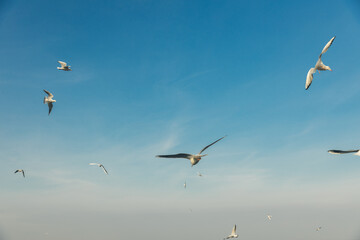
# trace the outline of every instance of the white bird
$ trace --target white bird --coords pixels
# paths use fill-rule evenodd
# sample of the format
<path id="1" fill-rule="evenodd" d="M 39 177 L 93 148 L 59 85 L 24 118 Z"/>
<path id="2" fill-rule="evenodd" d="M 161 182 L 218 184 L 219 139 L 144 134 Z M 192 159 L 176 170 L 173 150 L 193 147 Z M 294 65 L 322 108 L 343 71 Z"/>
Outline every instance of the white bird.
<path id="1" fill-rule="evenodd" d="M 186 180 L 184 183 L 184 186 L 185 190 L 187 185 L 186 184 Z"/>
<path id="2" fill-rule="evenodd" d="M 236 234 L 236 225 L 234 225 L 234 226 L 231 233 L 228 237 L 227 237 L 223 239 L 236 238 L 239 236 Z"/>
<path id="3" fill-rule="evenodd" d="M 193 166 L 197 164 L 201 159 L 202 157 L 207 156 L 207 154 L 201 155 L 201 153 L 207 149 L 207 148 L 211 146 L 217 142 L 221 140 L 227 136 L 225 136 L 221 138 L 203 148 L 199 153 L 194 155 L 192 154 L 182 153 L 170 155 L 158 155 L 155 157 L 164 158 L 182 158 L 189 159 L 191 163 L 191 166 Z"/>
<path id="4" fill-rule="evenodd" d="M 322 55 L 327 51 L 332 44 L 335 38 L 335 35 L 325 46 L 322 51 L 314 68 L 310 68 L 310 69 L 307 74 L 305 89 L 307 90 L 310 86 L 312 82 L 313 78 L 313 74 L 318 70 L 320 74 L 320 71 L 324 71 L 327 70 L 332 71 L 332 69 L 328 66 L 324 65 L 321 59 Z"/>
<path id="5" fill-rule="evenodd" d="M 197 173 L 199 177 L 200 177 L 204 176 L 199 172 Z"/>
<path id="6" fill-rule="evenodd" d="M 57 67 L 58 70 L 71 71 L 73 70 L 70 68 L 72 66 L 68 66 L 67 63 L 66 63 L 62 61 L 59 61 L 57 62 L 61 64 L 61 67 Z"/>
<path id="7" fill-rule="evenodd" d="M 102 168 L 104 172 L 104 173 L 108 175 L 108 173 L 104 166 L 102 164 L 96 163 L 89 163 L 89 165 L 97 165 L 97 166 Z"/>
<path id="8" fill-rule="evenodd" d="M 341 154 L 354 153 L 354 155 L 360 156 L 360 150 L 344 150 L 346 151 L 342 150 L 328 150 L 329 153 L 334 154 Z"/>
<path id="9" fill-rule="evenodd" d="M 323 228 L 321 226 L 317 228 L 316 231 L 319 231 Z"/>
<path id="10" fill-rule="evenodd" d="M 13 173 L 17 174 L 15 173 L 21 172 L 24 178 L 25 178 L 25 174 L 23 169 L 18 169 Z"/>
<path id="11" fill-rule="evenodd" d="M 267 215 L 267 218 L 270 220 L 272 220 L 272 215 Z"/>
<path id="12" fill-rule="evenodd" d="M 44 89 L 43 91 L 49 96 L 45 96 L 44 99 L 43 103 L 46 104 L 48 104 L 49 111 L 48 114 L 49 116 L 51 112 L 53 107 L 53 103 L 57 101 L 52 98 L 55 96 L 48 91 Z"/>

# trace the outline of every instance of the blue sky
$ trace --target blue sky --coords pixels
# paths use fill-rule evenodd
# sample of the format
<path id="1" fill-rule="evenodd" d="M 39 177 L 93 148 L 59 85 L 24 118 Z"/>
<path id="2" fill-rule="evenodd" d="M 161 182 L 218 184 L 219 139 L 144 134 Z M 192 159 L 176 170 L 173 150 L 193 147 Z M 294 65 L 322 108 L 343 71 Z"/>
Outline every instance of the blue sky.
<path id="1" fill-rule="evenodd" d="M 0 139 L 0 187 L 3 197 L 0 212 L 0 238 L 7 239 L 94 239 L 133 238 L 166 239 L 173 238 L 219 239 L 228 234 L 234 223 L 238 224 L 240 236 L 246 239 L 344 239 L 357 240 L 360 235 L 360 227 L 357 223 L 360 180 L 360 161 L 356 155 L 333 156 L 326 153 L 328 149 L 358 149 L 360 87 L 358 61 L 360 29 L 360 4 L 355 1 L 305 1 L 301 2 L 279 1 L 157 1 L 145 0 L 123 1 L 75 1 L 71 2 L 31 1 L 0 1 Z M 183 152 L 196 153 L 205 146 L 224 135 L 229 136 L 206 151 L 209 155 L 192 168 L 186 159 L 157 159 L 155 155 Z M 314 66 L 323 47 L 333 36 L 337 37 L 322 61 L 334 70 L 315 74 L 313 83 L 307 92 L 304 88 L 307 71 Z M 56 100 L 51 117 L 47 116 L 47 106 L 43 104 L 43 88 L 52 92 Z M 107 177 L 97 168 L 88 166 L 88 162 L 102 162 L 111 173 Z M 66 72 L 56 70 L 58 60 L 67 61 L 74 71 Z M 12 173 L 17 168 L 26 169 L 26 180 Z M 265 219 L 268 212 L 274 216 L 271 226 Z M 320 225 L 324 226 L 321 234 L 313 231 Z M 201 179 L 195 174 L 199 171 L 205 176 Z M 98 233 L 97 226 L 109 235 Z M 183 189 L 185 179 L 188 187 Z"/>

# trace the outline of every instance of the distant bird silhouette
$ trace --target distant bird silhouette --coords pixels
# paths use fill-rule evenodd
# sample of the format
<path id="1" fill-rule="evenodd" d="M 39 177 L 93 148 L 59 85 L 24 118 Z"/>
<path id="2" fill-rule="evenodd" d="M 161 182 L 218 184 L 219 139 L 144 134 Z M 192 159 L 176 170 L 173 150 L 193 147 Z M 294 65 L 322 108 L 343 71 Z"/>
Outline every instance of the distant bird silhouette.
<path id="1" fill-rule="evenodd" d="M 170 155 L 158 155 L 155 157 L 164 158 L 182 158 L 189 159 L 191 163 L 191 166 L 193 166 L 197 164 L 201 159 L 202 157 L 207 156 L 207 154 L 201 155 L 201 153 L 207 149 L 207 148 L 211 146 L 217 142 L 221 140 L 227 136 L 225 136 L 221 138 L 203 148 L 199 153 L 194 155 L 192 154 L 182 153 Z"/>
<path id="2" fill-rule="evenodd" d="M 360 150 L 344 150 L 346 151 L 342 150 L 328 150 L 329 153 L 334 154 L 341 154 L 354 153 L 354 155 L 356 155 L 360 156 Z"/>
<path id="3" fill-rule="evenodd" d="M 51 112 L 53 107 L 53 103 L 57 101 L 52 98 L 55 96 L 48 91 L 44 89 L 43 91 L 49 96 L 46 97 L 45 95 L 43 103 L 48 105 L 49 110 L 48 114 L 49 116 Z"/>
<path id="4" fill-rule="evenodd" d="M 230 235 L 223 239 L 237 238 L 238 236 L 236 233 L 236 226 L 235 224 Z"/>
<path id="5" fill-rule="evenodd" d="M 21 172 L 24 178 L 25 178 L 25 174 L 23 169 L 18 169 L 13 173 L 17 174 L 15 173 Z"/>
<path id="6" fill-rule="evenodd" d="M 104 173 L 108 175 L 108 173 L 104 166 L 102 164 L 96 163 L 89 163 L 89 165 L 95 165 L 102 168 L 104 172 Z"/>
<path id="7" fill-rule="evenodd" d="M 306 82 L 305 87 L 306 91 L 309 88 L 311 84 L 313 79 L 313 75 L 316 71 L 317 70 L 318 70 L 320 74 L 320 71 L 323 71 L 327 70 L 332 71 L 330 67 L 323 64 L 323 63 L 321 59 L 322 55 L 329 49 L 333 42 L 335 38 L 335 35 L 334 37 L 330 39 L 330 40 L 325 46 L 322 51 L 314 68 L 310 68 L 310 69 L 307 74 Z"/>
<path id="8" fill-rule="evenodd" d="M 67 63 L 66 63 L 62 61 L 59 61 L 57 62 L 61 64 L 61 67 L 57 67 L 58 70 L 68 71 L 72 71 L 71 67 L 70 69 L 71 66 L 68 66 Z"/>

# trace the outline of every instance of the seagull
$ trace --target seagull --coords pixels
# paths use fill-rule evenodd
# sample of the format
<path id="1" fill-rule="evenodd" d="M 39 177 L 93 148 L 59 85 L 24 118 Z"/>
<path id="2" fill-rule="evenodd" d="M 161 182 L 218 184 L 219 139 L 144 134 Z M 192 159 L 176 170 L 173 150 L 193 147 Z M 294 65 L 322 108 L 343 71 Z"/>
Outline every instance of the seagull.
<path id="1" fill-rule="evenodd" d="M 17 174 L 15 173 L 22 172 L 24 178 L 25 178 L 25 174 L 23 169 L 18 169 L 13 173 Z"/>
<path id="2" fill-rule="evenodd" d="M 102 168 L 104 172 L 104 173 L 108 175 L 108 173 L 104 166 L 102 164 L 96 163 L 89 163 L 89 165 L 96 165 Z"/>
<path id="3" fill-rule="evenodd" d="M 204 176 L 199 172 L 197 173 L 199 177 L 200 177 Z"/>
<path id="4" fill-rule="evenodd" d="M 356 155 L 360 156 L 360 149 L 358 150 L 344 150 L 346 151 L 340 150 L 329 150 L 327 151 L 331 154 L 341 154 L 354 153 L 354 155 Z"/>
<path id="5" fill-rule="evenodd" d="M 186 180 L 184 183 L 184 187 L 186 190 Z"/>
<path id="6" fill-rule="evenodd" d="M 57 62 L 62 65 L 60 66 L 62 67 L 57 67 L 58 70 L 71 71 L 73 70 L 70 68 L 72 66 L 68 66 L 66 62 L 60 61 Z"/>
<path id="7" fill-rule="evenodd" d="M 312 82 L 313 78 L 313 74 L 318 70 L 320 74 L 320 71 L 324 71 L 327 70 L 332 71 L 330 67 L 323 64 L 322 60 L 321 59 L 322 55 L 329 49 L 333 42 L 335 38 L 335 35 L 334 37 L 330 39 L 330 40 L 325 46 L 322 51 L 314 68 L 310 68 L 310 69 L 307 74 L 305 89 L 307 90 L 310 86 Z"/>
<path id="8" fill-rule="evenodd" d="M 207 154 L 201 155 L 202 152 L 206 150 L 206 149 L 214 144 L 219 141 L 226 137 L 227 136 L 225 136 L 221 138 L 203 148 L 199 153 L 194 155 L 192 154 L 182 153 L 170 155 L 158 155 L 155 157 L 164 158 L 182 158 L 189 159 L 191 163 L 191 166 L 193 166 L 197 164 L 201 159 L 202 157 L 207 156 Z"/>
<path id="9" fill-rule="evenodd" d="M 236 238 L 239 236 L 236 234 L 236 225 L 234 225 L 234 226 L 231 233 L 228 237 L 227 237 L 223 239 Z"/>
<path id="10" fill-rule="evenodd" d="M 55 96 L 48 91 L 44 89 L 43 91 L 49 96 L 46 97 L 45 95 L 43 103 L 46 104 L 48 104 L 49 110 L 48 114 L 49 116 L 51 112 L 53 107 L 53 103 L 57 101 L 52 98 Z"/>
<path id="11" fill-rule="evenodd" d="M 272 220 L 272 215 L 267 215 L 267 218 L 270 220 Z"/>
<path id="12" fill-rule="evenodd" d="M 321 226 L 317 228 L 316 231 L 319 231 L 323 228 Z"/>

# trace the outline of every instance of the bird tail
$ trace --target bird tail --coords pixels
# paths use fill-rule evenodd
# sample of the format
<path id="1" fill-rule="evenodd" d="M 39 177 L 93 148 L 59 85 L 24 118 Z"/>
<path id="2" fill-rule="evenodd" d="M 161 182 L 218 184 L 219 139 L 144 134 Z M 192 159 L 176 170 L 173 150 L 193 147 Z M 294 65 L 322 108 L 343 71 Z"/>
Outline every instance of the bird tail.
<path id="1" fill-rule="evenodd" d="M 46 104 L 46 97 L 44 97 L 43 103 Z"/>
<path id="2" fill-rule="evenodd" d="M 359 156 L 360 156 L 360 150 L 355 153 L 353 154 Z"/>

